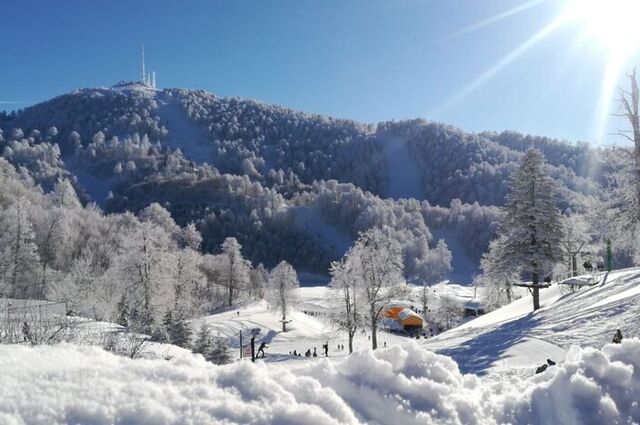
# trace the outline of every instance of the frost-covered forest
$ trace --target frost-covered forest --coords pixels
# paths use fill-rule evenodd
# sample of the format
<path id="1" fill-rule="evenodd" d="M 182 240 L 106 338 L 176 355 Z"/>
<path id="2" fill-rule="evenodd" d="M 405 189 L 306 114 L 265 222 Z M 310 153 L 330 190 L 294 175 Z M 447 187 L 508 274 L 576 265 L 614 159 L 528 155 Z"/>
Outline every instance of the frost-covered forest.
<path id="1" fill-rule="evenodd" d="M 420 120 L 367 124 L 304 113 L 251 100 L 218 97 L 210 93 L 177 89 L 159 91 L 103 89 L 81 89 L 14 113 L 0 115 L 0 148 L 1 156 L 49 194 L 62 179 L 75 189 L 81 206 L 95 204 L 105 213 L 139 213 L 154 202 L 164 207 L 178 226 L 193 225 L 202 236 L 201 252 L 215 254 L 226 237 L 235 237 L 243 247 L 243 254 L 253 263 L 273 267 L 284 258 L 299 270 L 326 275 L 329 262 L 338 258 L 346 250 L 319 238 L 317 229 L 300 223 L 296 208 L 303 207 L 319 216 L 320 222 L 351 240 L 372 225 L 389 225 L 403 250 L 407 276 L 434 281 L 451 273 L 469 280 L 478 272 L 477 263 L 493 238 L 507 190 L 508 176 L 516 169 L 524 151 L 533 145 L 545 154 L 550 175 L 560 184 L 563 211 L 580 211 L 601 197 L 600 187 L 610 166 L 600 150 L 541 137 L 526 136 L 514 132 L 470 134 L 446 125 Z M 402 141 L 421 172 L 419 186 L 424 194 L 418 199 L 394 199 L 389 196 L 390 181 L 395 177 L 388 153 L 381 147 L 379 140 L 390 135 Z M 178 123 L 186 120 L 210 147 L 210 155 L 194 155 L 188 147 L 184 152 L 173 143 L 181 129 Z M 166 105 L 176 107 L 167 114 Z"/>

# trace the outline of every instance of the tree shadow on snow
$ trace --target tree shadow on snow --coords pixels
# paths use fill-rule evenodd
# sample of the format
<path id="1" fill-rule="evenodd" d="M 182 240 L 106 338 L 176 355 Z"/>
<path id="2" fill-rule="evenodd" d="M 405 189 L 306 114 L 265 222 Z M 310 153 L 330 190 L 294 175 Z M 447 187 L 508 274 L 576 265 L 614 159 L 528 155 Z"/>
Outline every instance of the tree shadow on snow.
<path id="1" fill-rule="evenodd" d="M 539 320 L 532 312 L 531 314 L 503 324 L 492 330 L 474 337 L 455 347 L 438 350 L 438 354 L 446 355 L 452 358 L 457 362 L 462 373 L 472 373 L 481 376 L 486 374 L 487 370 L 498 361 L 504 358 L 503 355 L 507 350 L 528 336 L 528 332 L 538 324 Z"/>

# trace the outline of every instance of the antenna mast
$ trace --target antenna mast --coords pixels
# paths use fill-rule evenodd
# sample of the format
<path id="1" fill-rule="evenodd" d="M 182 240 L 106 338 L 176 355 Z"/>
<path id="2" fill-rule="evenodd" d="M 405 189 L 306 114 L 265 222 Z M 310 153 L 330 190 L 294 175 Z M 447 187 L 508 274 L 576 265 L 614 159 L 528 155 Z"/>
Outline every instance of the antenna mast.
<path id="1" fill-rule="evenodd" d="M 145 66 L 144 48 L 144 44 L 142 44 L 142 61 L 141 76 L 141 80 L 142 84 L 146 85 L 147 84 L 147 80 Z"/>

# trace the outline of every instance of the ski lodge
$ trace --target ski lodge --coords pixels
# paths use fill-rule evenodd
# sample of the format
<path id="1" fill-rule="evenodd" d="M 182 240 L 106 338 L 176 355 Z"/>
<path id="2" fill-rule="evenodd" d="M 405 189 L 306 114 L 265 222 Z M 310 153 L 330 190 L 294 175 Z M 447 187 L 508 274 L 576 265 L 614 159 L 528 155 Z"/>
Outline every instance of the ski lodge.
<path id="1" fill-rule="evenodd" d="M 393 320 L 405 331 L 420 330 L 423 328 L 424 322 L 423 318 L 417 313 L 409 308 L 402 306 L 392 306 L 387 308 L 384 314 L 385 317 Z"/>

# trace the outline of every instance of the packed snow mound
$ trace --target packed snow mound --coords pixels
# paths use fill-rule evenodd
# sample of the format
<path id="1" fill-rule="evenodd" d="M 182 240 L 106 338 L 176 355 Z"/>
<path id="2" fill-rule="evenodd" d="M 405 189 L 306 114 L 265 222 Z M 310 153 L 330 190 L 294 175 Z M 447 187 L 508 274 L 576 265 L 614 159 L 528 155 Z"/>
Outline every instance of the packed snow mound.
<path id="1" fill-rule="evenodd" d="M 13 425 L 34 424 L 194 424 L 397 424 L 491 424 L 514 423 L 541 424 L 599 424 L 640 422 L 640 406 L 637 401 L 640 390 L 640 340 L 632 339 L 617 345 L 608 345 L 601 349 L 572 347 L 565 362 L 530 378 L 510 377 L 508 382 L 499 383 L 460 373 L 454 361 L 411 344 L 375 351 L 361 351 L 340 362 L 323 360 L 292 367 L 272 364 L 241 362 L 226 366 L 212 366 L 199 356 L 186 355 L 170 360 L 134 360 L 116 356 L 97 348 L 68 345 L 32 347 L 18 346 L 0 346 L 3 367 L 0 371 L 0 423 Z"/>

